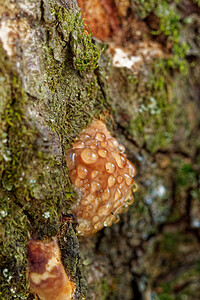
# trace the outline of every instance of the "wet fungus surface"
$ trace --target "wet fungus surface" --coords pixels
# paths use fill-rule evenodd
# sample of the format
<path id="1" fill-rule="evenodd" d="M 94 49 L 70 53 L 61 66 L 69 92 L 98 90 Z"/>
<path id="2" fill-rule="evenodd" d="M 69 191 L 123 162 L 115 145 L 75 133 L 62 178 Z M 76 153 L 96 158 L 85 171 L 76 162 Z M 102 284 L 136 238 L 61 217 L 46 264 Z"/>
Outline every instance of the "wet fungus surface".
<path id="1" fill-rule="evenodd" d="M 72 299 L 75 288 L 75 284 L 71 281 L 69 279 L 65 271 L 61 261 L 60 254 L 60 250 L 55 238 L 50 242 L 45 242 L 38 240 L 32 240 L 27 243 L 28 253 L 29 272 L 30 286 L 31 291 L 39 296 L 40 300 L 68 300 Z"/>
<path id="2" fill-rule="evenodd" d="M 71 210 L 77 217 L 79 224 L 77 231 L 79 235 L 88 236 L 93 234 L 105 226 L 110 226 L 113 222 L 117 222 L 119 218 L 118 215 L 124 211 L 128 206 L 133 203 L 132 187 L 136 170 L 133 164 L 126 158 L 124 146 L 120 145 L 115 138 L 111 136 L 105 125 L 102 121 L 97 120 L 92 122 L 90 126 L 83 131 L 75 141 L 72 149 L 67 150 L 66 160 L 69 171 L 70 178 L 78 195 L 78 199 L 76 203 L 72 205 Z"/>

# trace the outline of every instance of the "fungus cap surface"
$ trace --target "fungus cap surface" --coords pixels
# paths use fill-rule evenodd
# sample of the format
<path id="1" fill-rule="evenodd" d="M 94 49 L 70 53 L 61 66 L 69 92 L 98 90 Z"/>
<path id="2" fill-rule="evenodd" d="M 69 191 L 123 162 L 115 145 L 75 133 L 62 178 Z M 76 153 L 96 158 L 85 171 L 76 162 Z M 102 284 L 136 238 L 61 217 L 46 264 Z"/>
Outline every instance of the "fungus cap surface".
<path id="1" fill-rule="evenodd" d="M 69 279 L 65 271 L 60 258 L 60 250 L 55 239 L 50 242 L 43 242 L 39 240 L 32 240 L 27 243 L 28 252 L 29 272 L 30 285 L 31 291 L 37 294 L 41 300 L 71 300 L 75 289 L 75 284 L 71 281 Z"/>
<path id="2" fill-rule="evenodd" d="M 109 226 L 118 220 L 118 215 L 123 212 L 124 208 L 133 203 L 133 197 L 131 189 L 134 182 L 133 178 L 136 174 L 136 170 L 133 164 L 127 160 L 125 153 L 124 155 L 125 148 L 117 142 L 117 140 L 111 136 L 105 125 L 102 121 L 97 120 L 92 122 L 90 126 L 85 129 L 75 141 L 72 149 L 67 150 L 66 160 L 69 171 L 70 178 L 79 197 L 76 203 L 72 205 L 71 210 L 77 217 L 79 224 L 77 231 L 79 235 L 88 236 L 93 234 L 105 226 Z"/>

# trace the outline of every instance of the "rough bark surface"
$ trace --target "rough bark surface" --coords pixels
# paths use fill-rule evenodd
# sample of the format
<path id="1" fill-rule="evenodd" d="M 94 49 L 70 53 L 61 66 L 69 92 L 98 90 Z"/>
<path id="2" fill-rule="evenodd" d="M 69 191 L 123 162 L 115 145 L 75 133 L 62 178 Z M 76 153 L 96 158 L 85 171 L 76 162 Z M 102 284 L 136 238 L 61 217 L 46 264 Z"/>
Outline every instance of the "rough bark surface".
<path id="1" fill-rule="evenodd" d="M 27 273 L 27 241 L 33 238 L 45 240 L 57 236 L 61 250 L 63 264 L 68 275 L 77 284 L 74 299 L 175 300 L 199 300 L 200 290 L 199 278 L 200 268 L 200 115 L 199 95 L 200 29 L 200 1 L 184 0 L 177 1 L 107 0 L 96 1 L 44 0 L 0 0 L 0 162 L 1 166 L 0 179 L 0 246 L 0 278 L 1 282 L 0 299 L 35 299 L 29 288 Z M 94 117 L 104 120 L 112 134 L 125 146 L 128 158 L 136 165 L 138 172 L 136 179 L 139 188 L 135 196 L 135 202 L 127 213 L 122 215 L 120 222 L 90 237 L 78 239 L 75 229 L 77 224 L 75 216 L 70 214 L 70 204 L 78 198 L 71 186 L 65 159 L 65 153 L 80 132 Z M 117 49 L 127 52 L 126 61 L 134 63 L 125 66 L 116 56 Z M 78 5 L 82 8 L 83 14 L 89 21 L 85 26 L 79 12 Z M 87 33 L 88 24 L 96 38 Z"/>

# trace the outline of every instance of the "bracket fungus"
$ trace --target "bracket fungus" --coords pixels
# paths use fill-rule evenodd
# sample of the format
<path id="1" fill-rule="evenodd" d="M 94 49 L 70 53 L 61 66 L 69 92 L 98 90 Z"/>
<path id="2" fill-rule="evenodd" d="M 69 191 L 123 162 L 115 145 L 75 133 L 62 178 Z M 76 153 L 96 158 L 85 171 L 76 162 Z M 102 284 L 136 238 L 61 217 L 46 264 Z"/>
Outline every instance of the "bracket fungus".
<path id="1" fill-rule="evenodd" d="M 72 205 L 71 210 L 77 217 L 79 224 L 77 231 L 79 235 L 88 236 L 93 234 L 105 226 L 109 226 L 120 218 L 118 216 L 129 205 L 133 203 L 133 197 L 131 188 L 134 182 L 133 178 L 136 174 L 136 170 L 133 164 L 126 158 L 124 146 L 120 145 L 115 138 L 113 138 L 102 121 L 94 120 L 80 135 L 75 141 L 72 149 L 67 150 L 66 159 L 67 165 L 69 169 L 69 175 L 72 183 L 78 195 L 78 199 L 76 203 Z"/>
<path id="2" fill-rule="evenodd" d="M 29 270 L 28 270 L 30 282 L 30 287 L 32 292 L 37 294 L 41 300 L 69 300 L 73 299 L 73 295 L 75 290 L 75 284 L 71 281 L 69 279 L 65 271 L 61 261 L 60 254 L 60 250 L 55 238 L 50 242 L 45 242 L 38 240 L 32 240 L 27 243 L 28 252 L 28 256 Z"/>

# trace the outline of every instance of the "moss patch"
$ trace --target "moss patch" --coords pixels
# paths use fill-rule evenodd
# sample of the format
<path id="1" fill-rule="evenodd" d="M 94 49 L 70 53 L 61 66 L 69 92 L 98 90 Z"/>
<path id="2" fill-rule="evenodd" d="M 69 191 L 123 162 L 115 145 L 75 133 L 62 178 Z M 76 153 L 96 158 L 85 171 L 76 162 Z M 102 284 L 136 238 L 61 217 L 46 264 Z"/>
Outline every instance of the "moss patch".
<path id="1" fill-rule="evenodd" d="M 162 0 L 160 1 L 150 0 L 146 1 L 140 0 L 134 0 L 133 4 L 138 15 L 142 19 L 146 18 L 152 14 L 158 18 L 159 25 L 157 29 L 152 30 L 151 33 L 156 36 L 165 35 L 165 42 L 168 49 L 170 49 L 171 55 L 167 61 L 168 66 L 169 66 L 173 69 L 177 69 L 181 72 L 187 73 L 188 69 L 187 62 L 185 58 L 187 51 L 189 48 L 186 43 L 181 41 L 181 28 L 182 30 L 181 18 L 176 7 L 176 3 L 173 7 L 171 4 L 171 1 Z M 179 0 L 175 2 L 179 3 Z"/>
<path id="2" fill-rule="evenodd" d="M 43 49 L 44 61 L 46 72 L 49 91 L 48 108 L 49 115 L 47 120 L 53 131 L 57 132 L 64 148 L 65 149 L 74 139 L 86 124 L 91 121 L 94 116 L 97 116 L 109 107 L 105 100 L 98 82 L 98 78 L 95 74 L 93 70 L 97 68 L 99 56 L 99 50 L 93 43 L 90 35 L 85 33 L 83 23 L 79 15 L 65 9 L 58 5 L 54 5 L 50 8 L 56 19 L 52 24 L 56 23 L 58 30 L 54 34 L 49 36 L 49 40 L 45 43 Z M 60 45 L 60 54 L 59 52 L 60 61 L 52 57 L 52 53 L 55 53 L 55 49 L 59 42 L 61 33 L 64 38 L 65 45 Z"/>
<path id="3" fill-rule="evenodd" d="M 136 86 L 136 92 L 135 97 L 138 105 L 138 109 L 129 122 L 128 128 L 127 129 L 129 133 L 138 139 L 142 140 L 146 145 L 147 149 L 153 152 L 160 148 L 164 147 L 171 142 L 175 128 L 174 123 L 174 115 L 176 106 L 176 102 L 171 102 L 172 100 L 170 97 L 170 79 L 169 74 L 166 68 L 163 60 L 160 61 L 158 60 L 150 67 L 149 72 L 149 76 L 145 80 L 139 77 Z"/>

